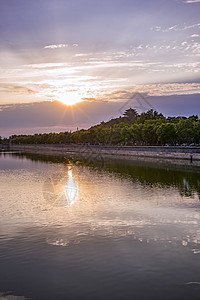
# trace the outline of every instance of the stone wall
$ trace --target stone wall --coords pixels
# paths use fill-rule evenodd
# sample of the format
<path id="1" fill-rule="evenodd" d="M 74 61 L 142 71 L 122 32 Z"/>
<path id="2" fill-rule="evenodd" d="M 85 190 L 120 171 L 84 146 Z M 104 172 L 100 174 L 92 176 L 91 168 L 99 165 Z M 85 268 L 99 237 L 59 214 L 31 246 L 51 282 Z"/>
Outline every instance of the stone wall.
<path id="1" fill-rule="evenodd" d="M 93 155 L 99 155 L 104 156 L 109 155 L 113 156 L 113 155 L 125 157 L 151 157 L 160 158 L 181 159 L 185 159 L 190 160 L 192 155 L 192 160 L 200 160 L 200 147 L 190 147 L 168 146 L 112 146 L 90 145 L 64 145 L 60 144 L 56 145 L 49 145 L 11 145 L 10 150 L 26 152 L 30 153 L 47 154 L 52 155 L 57 154 L 61 155 L 74 154 L 82 156 Z"/>

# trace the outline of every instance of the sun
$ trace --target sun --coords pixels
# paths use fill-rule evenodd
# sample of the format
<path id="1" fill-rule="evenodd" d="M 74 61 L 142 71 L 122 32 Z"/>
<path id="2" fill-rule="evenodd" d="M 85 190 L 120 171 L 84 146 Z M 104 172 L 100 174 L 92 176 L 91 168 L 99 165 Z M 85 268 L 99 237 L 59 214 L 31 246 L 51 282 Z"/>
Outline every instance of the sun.
<path id="1" fill-rule="evenodd" d="M 79 94 L 77 92 L 73 91 L 73 92 L 60 93 L 57 97 L 57 99 L 60 103 L 61 102 L 66 105 L 70 106 L 78 103 L 83 102 L 83 100 Z"/>

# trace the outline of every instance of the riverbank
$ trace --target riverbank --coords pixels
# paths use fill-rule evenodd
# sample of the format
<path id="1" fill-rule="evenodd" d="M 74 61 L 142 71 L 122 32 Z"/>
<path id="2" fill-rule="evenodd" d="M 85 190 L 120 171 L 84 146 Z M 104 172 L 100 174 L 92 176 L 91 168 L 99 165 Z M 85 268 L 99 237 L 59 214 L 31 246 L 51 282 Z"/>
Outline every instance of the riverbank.
<path id="1" fill-rule="evenodd" d="M 200 147 L 190 147 L 168 146 L 112 146 L 90 145 L 66 145 L 60 144 L 52 145 L 47 144 L 43 145 L 10 145 L 10 151 L 20 151 L 28 153 L 44 154 L 51 155 L 77 155 L 81 157 L 85 158 L 93 156 L 100 157 L 106 157 L 115 156 L 123 158 L 151 158 L 177 160 L 183 160 L 191 162 L 196 161 L 200 161 Z"/>

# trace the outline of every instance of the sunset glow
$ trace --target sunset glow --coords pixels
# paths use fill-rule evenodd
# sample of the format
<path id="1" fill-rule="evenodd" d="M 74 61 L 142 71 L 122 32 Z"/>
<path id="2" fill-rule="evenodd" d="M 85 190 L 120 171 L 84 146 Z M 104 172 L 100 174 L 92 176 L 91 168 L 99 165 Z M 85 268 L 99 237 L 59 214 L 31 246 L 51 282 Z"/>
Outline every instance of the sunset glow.
<path id="1" fill-rule="evenodd" d="M 121 108 L 126 109 L 125 104 L 131 99 L 128 105 L 136 109 L 139 113 L 153 107 L 165 115 L 191 115 L 199 111 L 200 79 L 200 25 L 199 21 L 200 5 L 199 1 L 172 0 L 168 1 L 160 0 L 151 1 L 119 0 L 102 1 L 101 5 L 97 5 L 97 1 L 81 0 L 67 1 L 63 0 L 19 1 L 11 1 L 2 0 L 0 12 L 0 25 L 2 29 L 0 44 L 0 113 L 1 137 L 9 134 L 35 132 L 35 128 L 41 132 L 59 130 L 74 130 L 74 128 L 88 128 L 98 123 L 118 116 L 123 113 Z M 145 97 L 150 105 L 138 103 L 139 99 L 132 99 L 135 93 Z M 59 105 L 59 101 L 66 106 Z M 26 118 L 23 117 L 26 109 Z"/>
<path id="2" fill-rule="evenodd" d="M 69 106 L 76 104 L 83 101 L 80 95 L 76 92 L 68 92 L 64 93 L 58 94 L 57 100 L 62 103 Z"/>
<path id="3" fill-rule="evenodd" d="M 5 0 L 0 0 L 0 249 L 0 299 L 24 300 L 29 299 L 68 300 L 85 299 L 105 300 L 112 299 L 126 300 L 133 299 L 200 300 L 200 270 L 198 265 L 200 248 L 200 0 Z"/>

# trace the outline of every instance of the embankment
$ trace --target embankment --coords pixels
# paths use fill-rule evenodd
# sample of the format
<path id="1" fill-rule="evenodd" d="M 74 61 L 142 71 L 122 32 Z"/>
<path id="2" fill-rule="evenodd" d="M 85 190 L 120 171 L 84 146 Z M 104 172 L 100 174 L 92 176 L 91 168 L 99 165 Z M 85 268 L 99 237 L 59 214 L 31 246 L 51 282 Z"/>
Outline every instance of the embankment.
<path id="1" fill-rule="evenodd" d="M 67 145 L 61 144 L 51 145 L 47 144 L 43 145 L 35 145 L 10 145 L 10 151 L 20 151 L 28 153 L 32 153 L 54 155 L 77 155 L 85 158 L 92 155 L 97 157 L 100 156 L 114 156 L 128 158 L 132 157 L 135 158 L 143 158 L 147 157 L 149 158 L 172 159 L 178 159 L 192 161 L 200 161 L 200 147 L 190 147 L 168 146 L 112 146 L 90 145 Z"/>

